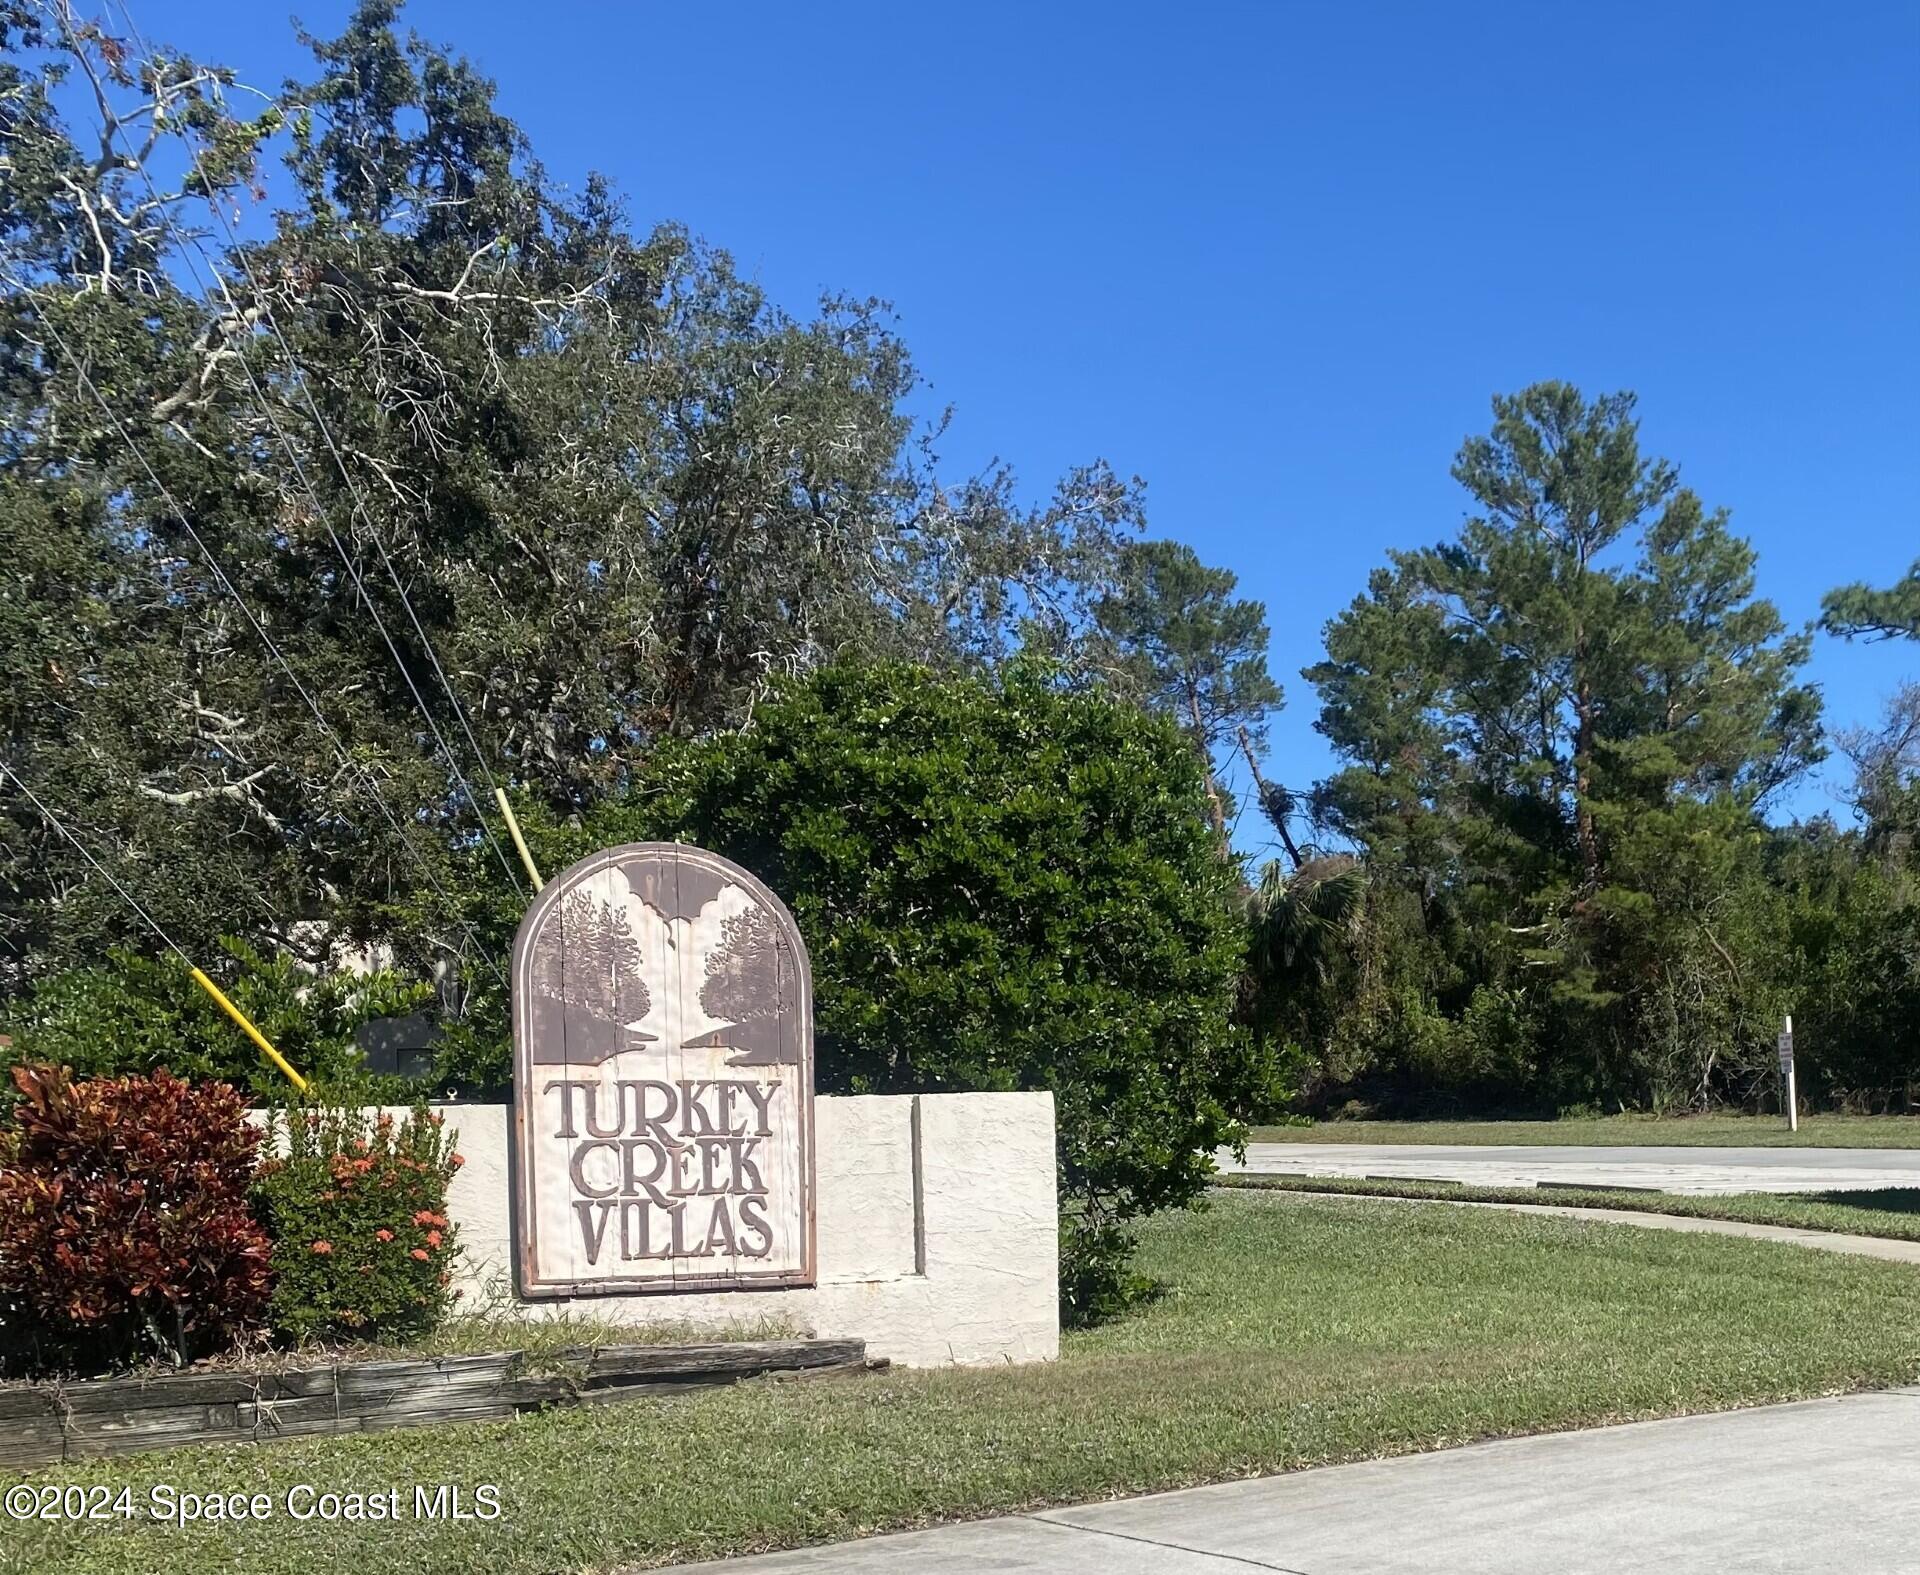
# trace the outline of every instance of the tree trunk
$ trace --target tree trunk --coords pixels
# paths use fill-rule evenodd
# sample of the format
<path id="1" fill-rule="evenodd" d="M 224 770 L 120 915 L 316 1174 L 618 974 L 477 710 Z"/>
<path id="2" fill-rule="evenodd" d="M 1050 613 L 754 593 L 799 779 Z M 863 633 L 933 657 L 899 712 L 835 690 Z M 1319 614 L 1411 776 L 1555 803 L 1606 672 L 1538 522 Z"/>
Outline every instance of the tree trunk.
<path id="1" fill-rule="evenodd" d="M 1204 767 L 1205 790 L 1208 801 L 1210 822 L 1216 834 L 1224 841 L 1227 835 L 1224 814 L 1224 806 L 1210 761 Z"/>
<path id="2" fill-rule="evenodd" d="M 1189 682 L 1188 697 L 1192 739 L 1203 764 L 1204 781 L 1209 807 L 1209 817 L 1215 833 L 1224 841 L 1227 835 L 1224 814 L 1224 805 L 1218 786 L 1208 743 L 1197 689 Z"/>
<path id="3" fill-rule="evenodd" d="M 1585 671 L 1585 641 L 1583 635 L 1576 640 L 1576 728 L 1574 746 L 1574 777 L 1576 833 L 1585 892 L 1590 893 L 1598 888 L 1600 877 L 1600 857 L 1591 804 L 1591 754 L 1593 742 L 1593 696 Z"/>
<path id="4" fill-rule="evenodd" d="M 1252 747 L 1249 733 L 1244 725 L 1237 729 L 1238 743 L 1250 769 L 1257 793 L 1265 811 L 1269 786 L 1260 769 Z M 1285 817 L 1268 815 L 1269 821 L 1273 824 L 1296 871 L 1302 866 L 1303 858 L 1285 823 Z"/>

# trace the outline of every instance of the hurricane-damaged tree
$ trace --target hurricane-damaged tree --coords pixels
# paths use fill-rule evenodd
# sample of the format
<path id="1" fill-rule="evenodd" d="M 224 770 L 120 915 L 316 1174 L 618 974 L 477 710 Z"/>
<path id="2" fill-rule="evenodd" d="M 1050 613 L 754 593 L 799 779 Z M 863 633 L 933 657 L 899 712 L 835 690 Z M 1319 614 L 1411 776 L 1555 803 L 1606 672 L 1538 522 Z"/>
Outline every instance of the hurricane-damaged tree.
<path id="1" fill-rule="evenodd" d="M 1005 468 L 950 483 L 904 411 L 917 375 L 882 302 L 834 298 L 794 318 L 673 224 L 636 232 L 603 181 L 564 196 L 469 64 L 398 30 L 391 0 L 364 0 L 337 39 L 311 40 L 312 76 L 260 95 L 229 72 L 115 35 L 60 1 L 0 0 L 5 222 L 0 232 L 0 564 L 1 761 L 68 821 L 138 901 L 196 951 L 221 930 L 319 957 L 341 936 L 392 938 L 417 957 L 461 954 L 470 941 L 438 893 L 479 836 L 491 778 L 567 812 L 622 784 L 657 741 L 738 724 L 770 679 L 854 650 L 971 667 L 1032 639 L 1065 647 L 1138 518 L 1138 489 L 1097 463 L 1072 472 L 1043 504 L 1023 507 Z M 13 984 L 66 959 L 154 941 L 9 780 L 0 786 L 0 969 Z"/>

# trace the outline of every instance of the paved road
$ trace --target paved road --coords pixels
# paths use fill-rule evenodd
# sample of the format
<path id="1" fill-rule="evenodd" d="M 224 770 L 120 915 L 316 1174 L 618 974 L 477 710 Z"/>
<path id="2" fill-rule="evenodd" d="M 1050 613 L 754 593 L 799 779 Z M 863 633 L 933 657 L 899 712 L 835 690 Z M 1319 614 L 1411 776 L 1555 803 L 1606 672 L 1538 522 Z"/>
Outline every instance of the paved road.
<path id="1" fill-rule="evenodd" d="M 1920 1388 L 1510 1441 L 950 1527 L 694 1568 L 740 1575 L 840 1572 L 858 1575 L 1243 1575 L 1251 1569 L 1310 1575 L 1718 1575 L 1790 1572 L 1907 1575 L 1920 1570 Z"/>
<path id="2" fill-rule="evenodd" d="M 1920 1186 L 1920 1150 L 1815 1148 L 1588 1147 L 1257 1143 L 1249 1145 L 1245 1170 L 1264 1173 L 1442 1179 L 1487 1186 L 1531 1186 L 1543 1181 L 1586 1186 L 1629 1186 L 1681 1193 L 1802 1192 Z M 1237 1169 L 1230 1154 L 1221 1154 L 1221 1169 Z"/>

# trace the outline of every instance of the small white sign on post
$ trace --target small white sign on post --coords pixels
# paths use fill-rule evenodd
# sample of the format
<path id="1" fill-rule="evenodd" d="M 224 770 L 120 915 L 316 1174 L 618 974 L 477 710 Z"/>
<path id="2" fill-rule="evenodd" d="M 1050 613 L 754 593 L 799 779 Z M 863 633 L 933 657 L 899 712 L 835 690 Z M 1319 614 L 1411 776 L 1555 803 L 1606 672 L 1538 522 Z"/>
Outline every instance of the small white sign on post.
<path id="1" fill-rule="evenodd" d="M 1783 1086 L 1783 1100 L 1790 1131 L 1797 1132 L 1797 1093 L 1791 1016 L 1787 1014 L 1777 1040 L 1778 1057 Z"/>

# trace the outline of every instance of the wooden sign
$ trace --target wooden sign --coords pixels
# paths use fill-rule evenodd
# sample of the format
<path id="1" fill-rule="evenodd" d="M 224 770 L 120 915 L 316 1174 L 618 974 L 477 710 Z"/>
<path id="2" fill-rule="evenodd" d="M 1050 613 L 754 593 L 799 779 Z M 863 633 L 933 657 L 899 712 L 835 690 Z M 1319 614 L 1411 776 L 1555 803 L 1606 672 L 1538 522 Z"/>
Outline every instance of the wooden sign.
<path id="1" fill-rule="evenodd" d="M 515 1196 L 519 1289 L 527 1297 L 811 1285 L 815 1279 L 812 1010 L 808 956 L 784 905 L 750 873 L 711 853 L 677 844 L 635 844 L 603 850 L 548 882 L 519 927 L 513 958 L 515 1089 Z"/>

